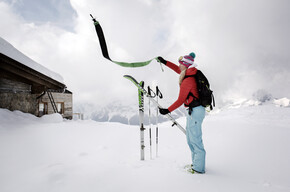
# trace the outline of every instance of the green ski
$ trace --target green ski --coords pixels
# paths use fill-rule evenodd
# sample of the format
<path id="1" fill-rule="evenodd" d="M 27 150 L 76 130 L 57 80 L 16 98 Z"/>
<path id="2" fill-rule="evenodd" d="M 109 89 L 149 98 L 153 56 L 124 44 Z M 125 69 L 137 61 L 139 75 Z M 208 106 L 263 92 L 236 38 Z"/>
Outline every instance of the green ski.
<path id="1" fill-rule="evenodd" d="M 145 160 L 145 150 L 144 133 L 145 130 L 144 125 L 144 96 L 143 92 L 139 89 L 138 90 L 139 107 L 139 114 L 140 130 L 140 143 L 141 149 L 140 147 L 141 155 L 141 160 Z M 142 80 L 138 85 L 143 88 L 144 87 L 144 83 Z"/>

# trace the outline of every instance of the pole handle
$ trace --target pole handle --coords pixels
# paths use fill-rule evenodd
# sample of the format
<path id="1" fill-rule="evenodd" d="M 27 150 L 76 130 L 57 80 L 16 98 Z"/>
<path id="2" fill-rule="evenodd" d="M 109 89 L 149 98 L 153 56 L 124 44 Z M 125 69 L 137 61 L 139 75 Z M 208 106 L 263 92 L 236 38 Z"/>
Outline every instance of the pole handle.
<path id="1" fill-rule="evenodd" d="M 148 96 L 152 98 L 156 97 L 156 94 L 150 87 L 149 85 L 147 88 L 148 91 L 147 92 Z M 151 94 L 152 93 L 154 94 Z"/>
<path id="2" fill-rule="evenodd" d="M 161 100 L 163 97 L 163 96 L 158 86 L 156 86 L 156 92 L 157 98 L 158 96 Z"/>

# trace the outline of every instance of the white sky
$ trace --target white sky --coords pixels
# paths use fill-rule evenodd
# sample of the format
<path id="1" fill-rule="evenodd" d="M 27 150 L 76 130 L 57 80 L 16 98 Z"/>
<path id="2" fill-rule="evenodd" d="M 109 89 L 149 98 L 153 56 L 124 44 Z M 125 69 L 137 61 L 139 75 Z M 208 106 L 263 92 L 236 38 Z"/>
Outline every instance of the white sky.
<path id="1" fill-rule="evenodd" d="M 23 0 L 0 0 L 0 36 L 9 42 L 22 52 L 39 63 L 63 76 L 65 83 L 74 94 L 74 101 L 101 104 L 105 104 L 119 99 L 123 102 L 137 99 L 137 89 L 122 75 L 129 74 L 135 76 L 137 80 L 145 80 L 145 84 L 150 85 L 157 82 L 167 101 L 172 102 L 178 97 L 178 76 L 167 68 L 162 72 L 158 63 L 154 62 L 144 68 L 123 68 L 106 60 L 102 56 L 96 33 L 89 14 L 93 14 L 101 24 L 106 38 L 110 56 L 113 60 L 130 62 L 147 60 L 160 55 L 176 64 L 179 57 L 193 51 L 197 54 L 196 61 L 199 67 L 208 77 L 218 103 L 241 98 L 249 98 L 259 89 L 264 89 L 275 97 L 290 97 L 290 77 L 289 52 L 290 37 L 289 12 L 290 0 L 222 0 L 216 1 L 202 0 L 121 0 L 72 0 L 68 1 L 46 0 L 41 1 Z"/>

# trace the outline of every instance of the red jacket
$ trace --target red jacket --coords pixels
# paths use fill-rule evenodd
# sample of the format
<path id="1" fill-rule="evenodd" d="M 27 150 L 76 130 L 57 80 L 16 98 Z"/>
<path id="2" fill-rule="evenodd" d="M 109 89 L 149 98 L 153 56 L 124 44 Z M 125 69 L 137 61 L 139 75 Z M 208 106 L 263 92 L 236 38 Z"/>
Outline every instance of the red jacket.
<path id="1" fill-rule="evenodd" d="M 194 97 L 190 96 L 187 98 L 190 92 L 197 98 L 199 98 L 198 93 L 196 82 L 194 78 L 195 77 L 188 77 L 183 80 L 180 86 L 180 89 L 178 99 L 167 109 L 171 112 L 178 108 L 179 107 L 183 104 L 187 105 L 191 103 L 194 99 Z M 168 61 L 167 60 L 166 66 L 170 68 L 176 72 L 176 73 L 180 74 L 181 70 L 180 72 L 179 66 L 176 65 Z M 187 76 L 196 74 L 197 70 L 196 68 L 188 68 L 185 75 Z"/>

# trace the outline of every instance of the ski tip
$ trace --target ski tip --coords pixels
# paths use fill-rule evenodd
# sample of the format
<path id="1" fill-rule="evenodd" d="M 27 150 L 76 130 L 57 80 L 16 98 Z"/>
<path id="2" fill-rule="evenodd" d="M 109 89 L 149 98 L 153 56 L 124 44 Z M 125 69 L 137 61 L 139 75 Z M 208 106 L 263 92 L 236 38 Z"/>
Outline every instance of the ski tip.
<path id="1" fill-rule="evenodd" d="M 123 75 L 124 78 L 134 78 L 132 76 L 128 75 Z"/>
<path id="2" fill-rule="evenodd" d="M 123 75 L 123 77 L 128 79 L 131 80 L 129 79 L 134 80 L 136 81 L 135 78 L 134 78 L 130 75 Z"/>
<path id="3" fill-rule="evenodd" d="M 136 79 L 129 75 L 124 75 L 123 77 L 135 83 L 135 84 L 139 84 Z"/>

